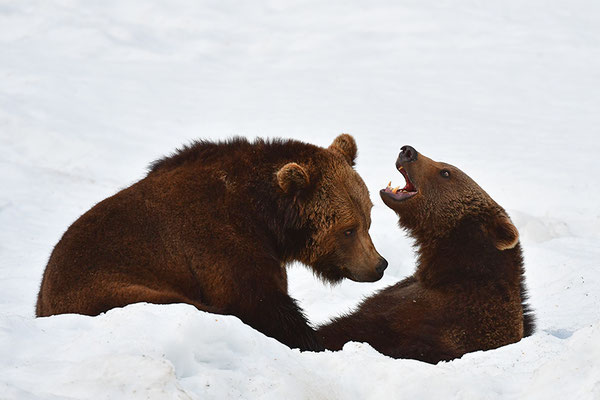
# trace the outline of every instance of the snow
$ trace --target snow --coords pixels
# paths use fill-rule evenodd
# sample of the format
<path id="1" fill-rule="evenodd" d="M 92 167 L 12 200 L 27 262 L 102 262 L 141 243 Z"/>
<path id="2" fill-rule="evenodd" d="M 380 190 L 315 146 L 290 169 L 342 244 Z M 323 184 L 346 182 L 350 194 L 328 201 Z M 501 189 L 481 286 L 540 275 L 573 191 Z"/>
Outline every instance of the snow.
<path id="1" fill-rule="evenodd" d="M 393 398 L 496 399 L 600 399 L 600 197 L 596 164 L 600 148 L 600 3 L 586 0 L 508 1 L 335 1 L 235 2 L 227 0 L 175 1 L 0 0 L 0 279 L 0 399 L 220 399 L 224 398 L 303 399 Z M 233 136 L 290 137 L 326 146 L 341 132 L 351 132 L 360 147 L 357 169 L 369 187 L 374 203 L 371 233 L 377 249 L 391 264 L 380 283 L 345 282 L 333 287 L 321 283 L 299 264 L 289 268 L 290 290 L 315 324 L 352 308 L 363 297 L 412 273 L 415 264 L 412 243 L 398 227 L 395 215 L 378 198 L 377 191 L 391 180 L 402 183 L 393 165 L 400 146 L 408 143 L 427 156 L 459 166 L 507 209 L 521 233 L 531 303 L 537 315 L 538 331 L 531 337 L 496 350 L 468 354 L 458 360 L 434 365 L 385 357 L 366 344 L 348 343 L 341 352 L 309 353 L 292 350 L 242 324 L 237 318 L 201 313 L 190 306 L 134 304 L 96 317 L 66 315 L 34 319 L 34 306 L 41 276 L 50 252 L 66 228 L 92 205 L 142 177 L 151 161 L 196 138 L 221 139 Z"/>

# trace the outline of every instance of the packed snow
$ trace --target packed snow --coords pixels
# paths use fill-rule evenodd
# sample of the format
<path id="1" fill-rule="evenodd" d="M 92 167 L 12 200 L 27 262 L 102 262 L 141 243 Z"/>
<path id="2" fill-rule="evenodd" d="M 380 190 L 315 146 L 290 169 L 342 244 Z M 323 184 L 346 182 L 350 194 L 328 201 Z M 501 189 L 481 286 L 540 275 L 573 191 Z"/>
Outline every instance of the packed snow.
<path id="1" fill-rule="evenodd" d="M 596 166 L 600 147 L 600 3 L 589 0 L 474 1 L 295 1 L 236 2 L 227 0 L 183 1 L 0 0 L 0 393 L 0 399 L 393 399 L 600 399 L 600 180 Z M 429 157 L 454 164 L 471 176 L 510 214 L 521 234 L 531 304 L 537 316 L 537 333 L 515 344 L 434 365 L 382 356 L 365 343 L 348 343 L 341 352 L 309 353 L 291 349 L 243 324 L 236 317 L 207 314 L 185 304 L 163 305 L 135 304 L 94 317 L 71 315 L 34 319 L 34 307 L 41 277 L 51 250 L 69 225 L 94 204 L 144 176 L 150 162 L 197 138 L 217 140 L 234 136 L 295 138 L 327 147 L 340 132 L 352 133 L 360 147 L 357 169 L 369 187 L 374 204 L 371 235 L 378 250 L 391 264 L 380 282 L 325 285 L 299 264 L 289 269 L 290 290 L 315 325 L 352 308 L 364 297 L 413 273 L 414 265 L 412 242 L 398 226 L 396 215 L 379 200 L 378 191 L 388 183 L 403 183 L 393 164 L 401 146 L 408 143 Z"/>

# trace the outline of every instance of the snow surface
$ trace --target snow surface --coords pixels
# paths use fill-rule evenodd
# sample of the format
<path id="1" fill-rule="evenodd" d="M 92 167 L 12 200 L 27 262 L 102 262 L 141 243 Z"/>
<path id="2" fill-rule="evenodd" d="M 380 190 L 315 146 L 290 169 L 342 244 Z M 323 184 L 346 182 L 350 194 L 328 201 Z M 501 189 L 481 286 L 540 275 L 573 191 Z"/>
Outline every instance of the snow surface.
<path id="1" fill-rule="evenodd" d="M 600 3 L 596 1 L 521 0 L 448 2 L 443 0 L 234 2 L 229 0 L 183 1 L 0 0 L 0 399 L 208 399 L 237 398 L 290 399 L 380 399 L 384 398 L 455 399 L 600 399 L 600 190 L 597 166 L 600 143 Z M 395 214 L 380 202 L 376 192 L 390 180 L 402 182 L 393 165 L 400 146 L 408 143 L 431 158 L 456 164 L 482 185 L 510 214 L 521 233 L 532 305 L 537 315 L 538 329 L 534 336 L 496 350 L 469 354 L 455 361 L 433 365 L 384 357 L 365 344 L 348 343 L 342 352 L 304 353 L 292 350 L 242 324 L 238 319 L 199 312 L 190 306 L 136 304 L 92 318 L 72 314 L 34 320 L 33 311 L 41 275 L 52 248 L 69 225 L 94 204 L 144 176 L 149 162 L 196 138 L 220 139 L 232 136 L 291 137 L 326 146 L 342 131 L 355 135 L 360 151 L 357 168 L 369 187 L 375 204 L 371 233 L 377 248 L 391 263 L 383 280 L 373 284 L 346 282 L 334 287 L 320 283 L 301 265 L 290 268 L 290 289 L 315 324 L 352 308 L 363 297 L 412 273 L 415 264 L 411 242 L 397 226 Z"/>

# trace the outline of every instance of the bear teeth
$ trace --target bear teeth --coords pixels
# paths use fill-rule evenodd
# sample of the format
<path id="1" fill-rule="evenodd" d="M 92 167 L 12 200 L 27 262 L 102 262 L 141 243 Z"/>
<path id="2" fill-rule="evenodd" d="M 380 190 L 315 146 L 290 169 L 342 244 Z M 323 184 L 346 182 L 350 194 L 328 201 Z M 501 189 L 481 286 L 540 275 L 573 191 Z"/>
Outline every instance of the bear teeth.
<path id="1" fill-rule="evenodd" d="M 403 193 L 407 193 L 409 192 L 405 189 L 407 188 L 400 188 L 400 186 L 398 186 L 394 188 L 391 185 L 392 182 L 390 181 L 387 186 L 386 189 L 386 191 L 396 194 L 399 192 Z"/>

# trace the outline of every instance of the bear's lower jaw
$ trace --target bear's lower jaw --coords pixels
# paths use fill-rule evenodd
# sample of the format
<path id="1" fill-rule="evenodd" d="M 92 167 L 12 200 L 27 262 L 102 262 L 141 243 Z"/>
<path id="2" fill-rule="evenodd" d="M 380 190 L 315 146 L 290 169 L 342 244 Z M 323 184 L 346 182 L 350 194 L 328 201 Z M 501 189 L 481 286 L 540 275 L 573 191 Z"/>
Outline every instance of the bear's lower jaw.
<path id="1" fill-rule="evenodd" d="M 380 280 L 383 276 L 383 272 L 373 272 L 375 273 L 358 276 L 357 276 L 353 274 L 349 274 L 348 273 L 347 278 L 355 282 L 375 282 Z"/>
<path id="2" fill-rule="evenodd" d="M 380 189 L 380 196 L 385 204 L 390 208 L 394 209 L 394 205 L 402 202 L 408 199 L 413 197 L 418 194 L 418 191 L 405 191 L 401 190 L 395 191 L 389 186 L 384 189 Z"/>
<path id="3" fill-rule="evenodd" d="M 313 270 L 318 277 L 324 281 L 334 285 L 339 283 L 344 279 L 348 279 L 357 282 L 375 282 L 379 280 L 384 276 L 383 271 L 379 272 L 374 267 L 372 271 L 352 271 L 351 269 L 338 266 L 332 264 L 318 263 L 312 266 Z"/>

